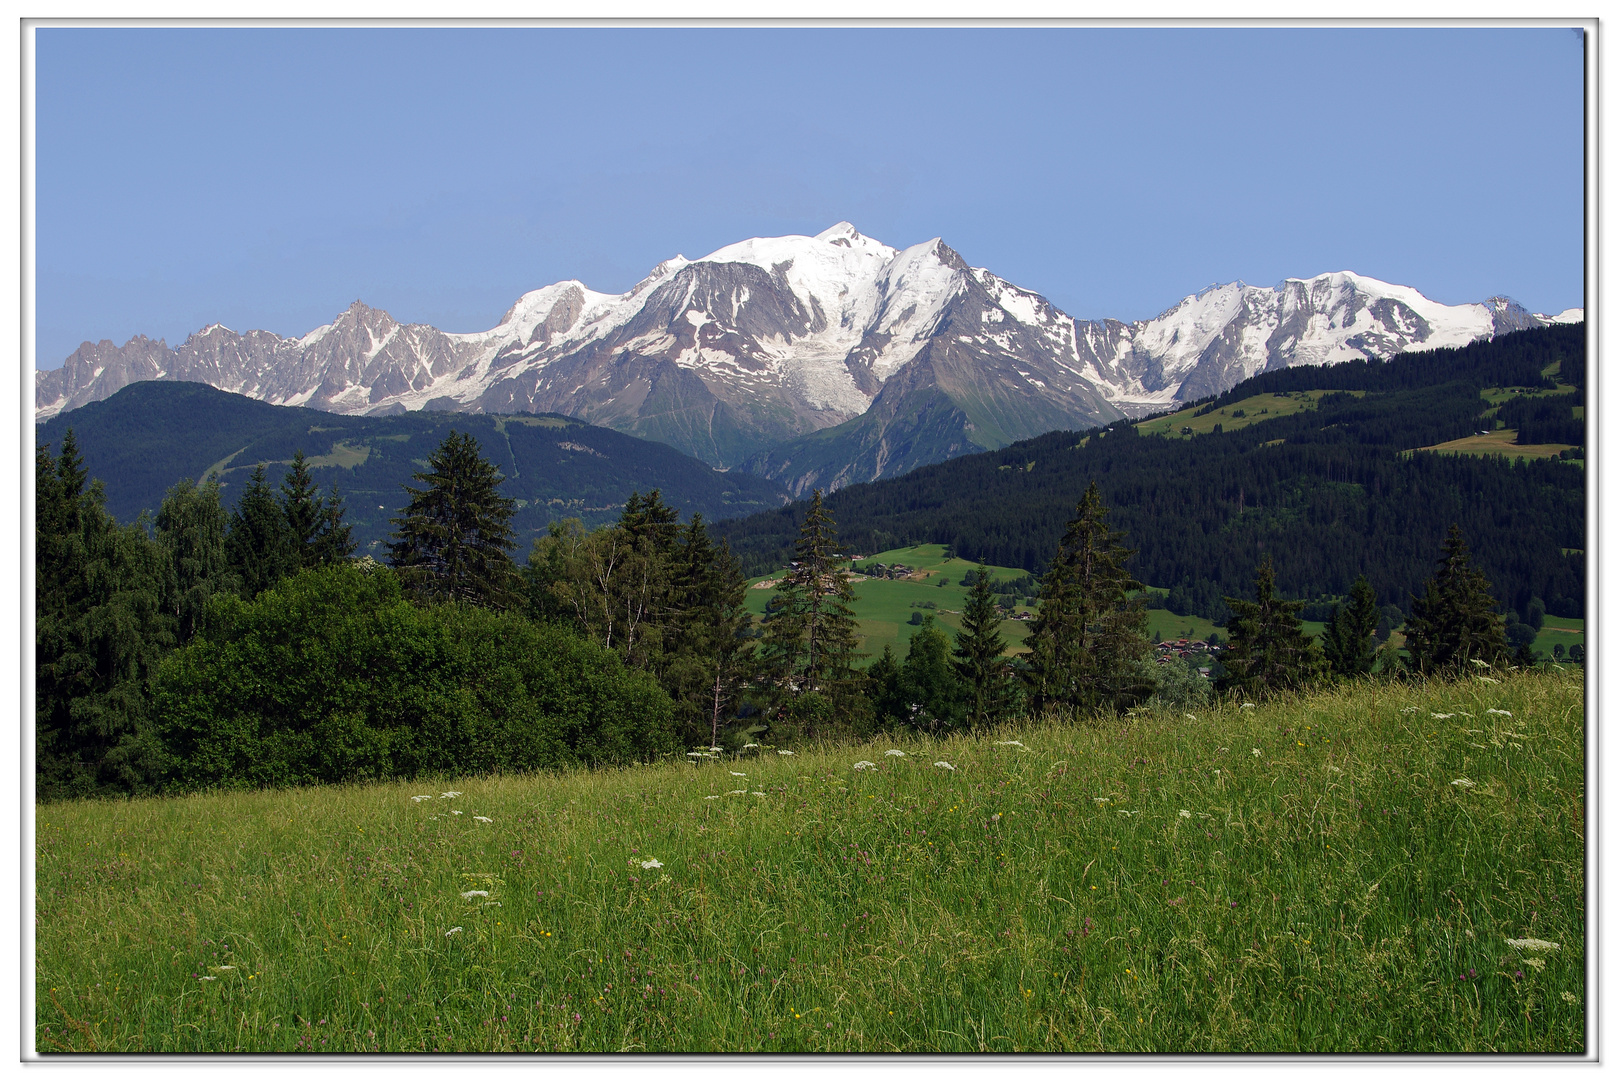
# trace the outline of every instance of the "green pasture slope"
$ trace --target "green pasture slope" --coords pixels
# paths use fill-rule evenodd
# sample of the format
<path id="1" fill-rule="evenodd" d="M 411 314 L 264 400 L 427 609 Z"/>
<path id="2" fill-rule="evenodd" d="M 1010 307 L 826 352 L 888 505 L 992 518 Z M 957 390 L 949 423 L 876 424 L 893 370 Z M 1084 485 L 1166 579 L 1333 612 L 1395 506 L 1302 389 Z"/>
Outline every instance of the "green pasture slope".
<path id="1" fill-rule="evenodd" d="M 976 568 L 974 562 L 945 556 L 945 545 L 928 544 L 880 552 L 857 561 L 861 564 L 873 561 L 885 564 L 900 563 L 923 572 L 920 580 L 895 580 L 868 578 L 853 585 L 858 598 L 853 607 L 861 628 L 861 651 L 867 655 L 864 664 L 880 655 L 883 646 L 890 645 L 900 661 L 907 654 L 908 640 L 918 627 L 910 621 L 916 612 L 934 614 L 951 637 L 957 634 L 969 590 L 960 583 L 966 573 Z M 1203 640 L 1215 630 L 1227 637 L 1227 631 L 1197 616 L 1180 616 L 1160 608 L 1149 611 L 1146 634 L 1160 634 L 1164 640 L 1184 637 Z M 1024 652 L 1031 622 L 1005 619 L 999 626 L 1010 655 Z M 778 579 L 783 570 L 748 579 L 747 608 L 759 617 L 774 591 L 750 587 L 760 582 Z M 1026 571 L 1014 568 L 989 566 L 996 580 L 1006 581 L 1024 576 Z M 1030 610 L 1019 599 L 1017 611 Z M 917 606 L 934 603 L 935 608 Z"/>
<path id="2" fill-rule="evenodd" d="M 35 1047 L 39 1052 L 781 1051 L 814 1052 L 957 1051 L 1582 1052 L 1585 1046 L 1584 709 L 1580 670 L 1553 669 L 1420 687 L 1366 683 L 1250 709 L 1215 708 L 1097 723 L 1042 721 L 981 735 L 685 760 L 613 771 L 38 806 L 35 817 Z"/>

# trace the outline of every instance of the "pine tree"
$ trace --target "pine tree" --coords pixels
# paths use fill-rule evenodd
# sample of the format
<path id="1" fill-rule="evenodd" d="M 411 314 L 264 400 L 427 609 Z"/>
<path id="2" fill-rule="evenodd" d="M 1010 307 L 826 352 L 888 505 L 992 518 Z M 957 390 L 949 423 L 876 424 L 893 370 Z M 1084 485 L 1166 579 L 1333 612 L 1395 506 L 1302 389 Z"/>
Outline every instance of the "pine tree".
<path id="1" fill-rule="evenodd" d="M 848 679 L 852 663 L 857 659 L 857 623 L 850 606 L 856 598 L 848 574 L 837 558 L 834 522 L 824 507 L 819 489 L 814 491 L 795 548 L 793 563 L 780 584 L 765 622 L 761 649 L 775 684 L 792 693 L 832 691 Z"/>
<path id="2" fill-rule="evenodd" d="M 694 729 L 697 715 L 705 722 L 700 728 L 705 745 L 717 745 L 721 730 L 735 714 L 747 681 L 752 677 L 755 645 L 751 635 L 751 616 L 745 605 L 746 582 L 726 540 L 716 551 L 711 545 L 700 514 L 694 514 L 675 553 L 674 591 L 678 608 L 668 640 L 665 684 Z"/>
<path id="3" fill-rule="evenodd" d="M 503 480 L 495 466 L 483 458 L 476 438 L 452 431 L 428 459 L 429 471 L 414 476 L 424 487 L 405 487 L 412 499 L 401 517 L 394 518 L 396 540 L 389 545 L 390 561 L 398 569 L 405 588 L 419 600 L 427 602 L 451 601 L 500 609 L 516 605 L 519 580 L 509 553 L 513 543 L 510 523 L 515 511 L 514 500 L 499 495 L 497 489 Z"/>
<path id="4" fill-rule="evenodd" d="M 1255 601 L 1223 597 L 1233 614 L 1229 622 L 1229 644 L 1220 659 L 1227 672 L 1218 687 L 1247 699 L 1261 699 L 1281 691 L 1298 689 L 1318 677 L 1324 660 L 1316 642 L 1303 633 L 1298 614 L 1304 602 L 1282 600 L 1276 594 L 1272 561 L 1265 557 L 1257 572 Z"/>
<path id="5" fill-rule="evenodd" d="M 300 568 L 307 568 L 320 564 L 314 547 L 324 514 L 323 505 L 301 449 L 297 449 L 289 469 L 281 483 L 281 507 L 290 546 L 298 555 Z"/>
<path id="6" fill-rule="evenodd" d="M 932 734 L 956 728 L 965 720 L 965 704 L 960 685 L 950 660 L 949 636 L 937 623 L 935 615 L 927 611 L 919 628 L 909 639 L 909 651 L 901 669 L 901 683 L 911 711 L 907 722 Z"/>
<path id="7" fill-rule="evenodd" d="M 265 469 L 261 463 L 254 468 L 231 516 L 226 541 L 227 558 L 238 579 L 241 595 L 249 600 L 301 568 L 301 560 L 292 540 L 283 511 L 266 482 Z"/>
<path id="8" fill-rule="evenodd" d="M 345 507 L 338 486 L 333 482 L 330 496 L 323 501 L 319 522 L 310 553 L 314 565 L 321 566 L 345 561 L 351 558 L 357 546 L 352 537 L 352 525 L 345 523 Z"/>
<path id="9" fill-rule="evenodd" d="M 35 750 L 36 794 L 42 798 L 85 796 L 104 790 L 139 792 L 150 777 L 145 731 L 147 679 L 172 641 L 170 623 L 162 614 L 163 562 L 157 547 L 146 534 L 143 523 L 121 527 L 105 510 L 101 483 L 89 484 L 71 432 L 67 432 L 56 460 L 43 445 L 36 452 Z"/>
<path id="10" fill-rule="evenodd" d="M 980 727 L 997 721 L 1003 714 L 1006 704 L 1009 668 L 1004 659 L 1004 640 L 999 630 L 1000 614 L 992 588 L 992 580 L 985 563 L 978 563 L 961 619 L 961 629 L 954 646 L 954 671 L 965 692 L 966 701 L 965 718 L 970 727 Z"/>
<path id="11" fill-rule="evenodd" d="M 1101 502 L 1097 485 L 1091 482 L 1067 526 L 1055 557 L 1040 583 L 1038 613 L 1031 628 L 1027 674 L 1034 710 L 1063 705 L 1084 713 L 1126 709 L 1149 697 L 1152 687 L 1143 674 L 1143 663 L 1148 647 L 1144 633 L 1147 615 L 1141 599 L 1129 597 L 1144 587 L 1122 568 L 1134 551 L 1122 547 L 1104 520 L 1108 512 Z"/>
<path id="12" fill-rule="evenodd" d="M 357 546 L 352 538 L 352 527 L 344 522 L 345 510 L 340 493 L 333 483 L 330 498 L 322 498 L 309 470 L 302 450 L 298 448 L 281 486 L 281 508 L 290 547 L 297 555 L 299 568 L 327 565 L 349 559 Z"/>
<path id="13" fill-rule="evenodd" d="M 1376 659 L 1376 633 L 1380 616 L 1376 595 L 1365 577 L 1361 575 L 1354 582 L 1346 604 L 1335 604 L 1321 640 L 1322 651 L 1332 673 L 1343 678 L 1350 678 L 1369 674 Z"/>
<path id="14" fill-rule="evenodd" d="M 1468 551 L 1457 523 L 1450 526 L 1437 572 L 1427 581 L 1424 596 L 1415 598 L 1404 630 L 1412 669 L 1422 673 L 1454 675 L 1467 672 L 1473 666 L 1506 665 L 1511 658 L 1500 617 L 1495 613 L 1491 587 L 1485 575 L 1471 566 Z"/>

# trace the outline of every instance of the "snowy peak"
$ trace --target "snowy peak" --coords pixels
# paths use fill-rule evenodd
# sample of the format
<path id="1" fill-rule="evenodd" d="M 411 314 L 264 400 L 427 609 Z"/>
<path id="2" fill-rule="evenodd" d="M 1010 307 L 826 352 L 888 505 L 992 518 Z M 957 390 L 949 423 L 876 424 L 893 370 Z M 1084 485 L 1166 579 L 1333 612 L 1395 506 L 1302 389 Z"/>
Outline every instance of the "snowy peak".
<path id="1" fill-rule="evenodd" d="M 572 278 L 525 292 L 489 330 L 456 334 L 398 320 L 357 300 L 328 323 L 296 339 L 209 324 L 176 348 L 142 338 L 81 346 L 61 369 L 36 374 L 36 415 L 42 419 L 148 378 L 199 381 L 265 401 L 367 415 L 421 409 L 481 412 L 558 412 L 664 442 L 726 468 L 749 460 L 794 484 L 856 482 L 1061 427 L 1082 428 L 1215 393 L 1261 371 L 1455 345 L 1552 322 L 1580 321 L 1581 309 L 1535 316 L 1504 296 L 1449 307 L 1414 290 L 1342 270 L 1256 288 L 1239 281 L 1207 286 L 1146 321 L 1075 320 L 1039 294 L 970 265 L 940 238 L 895 249 L 840 221 L 819 234 L 748 238 L 693 260 L 679 254 L 662 262 L 626 293 L 601 293 Z M 849 445 L 815 433 L 847 426 Z"/>

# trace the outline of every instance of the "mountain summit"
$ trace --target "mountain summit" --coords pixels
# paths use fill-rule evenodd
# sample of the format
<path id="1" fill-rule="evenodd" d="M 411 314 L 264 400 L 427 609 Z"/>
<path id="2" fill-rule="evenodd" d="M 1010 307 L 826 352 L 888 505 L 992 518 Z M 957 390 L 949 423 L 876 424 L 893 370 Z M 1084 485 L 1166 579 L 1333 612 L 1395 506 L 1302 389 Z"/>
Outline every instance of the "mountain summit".
<path id="1" fill-rule="evenodd" d="M 1272 288 L 1214 284 L 1146 322 L 1076 321 L 1038 295 L 971 266 L 938 238 L 898 251 L 841 222 L 815 236 L 753 237 L 692 261 L 676 255 L 621 295 L 594 292 L 578 281 L 561 281 L 521 296 L 493 329 L 463 335 L 402 323 L 357 301 L 332 322 L 296 339 L 211 325 L 175 348 L 137 336 L 121 347 L 86 342 L 57 370 L 36 372 L 36 417 L 42 420 L 150 378 L 199 382 L 269 402 L 343 413 L 386 414 L 419 409 L 476 412 L 559 412 L 674 446 L 722 468 L 740 466 L 786 482 L 796 492 L 868 480 L 1056 429 L 1087 427 L 1214 393 L 1263 370 L 1458 345 L 1551 321 L 1580 321 L 1580 310 L 1548 319 L 1501 297 L 1460 307 L 1435 304 L 1413 289 L 1343 272 L 1285 281 Z"/>

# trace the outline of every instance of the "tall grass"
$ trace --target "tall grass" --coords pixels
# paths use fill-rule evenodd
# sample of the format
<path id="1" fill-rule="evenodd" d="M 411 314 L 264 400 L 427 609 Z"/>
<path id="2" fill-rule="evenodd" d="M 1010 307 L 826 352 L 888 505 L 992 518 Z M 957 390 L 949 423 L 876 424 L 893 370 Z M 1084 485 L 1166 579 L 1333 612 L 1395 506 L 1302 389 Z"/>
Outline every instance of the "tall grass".
<path id="1" fill-rule="evenodd" d="M 1580 672 L 1549 671 L 1417 688 L 1366 684 L 1255 708 L 1222 708 L 1093 724 L 1047 721 L 984 736 L 797 749 L 603 772 L 39 806 L 36 835 L 36 1048 L 48 1051 L 1581 1051 L 1584 1046 L 1584 691 Z M 1507 939 L 1543 939 L 1559 948 L 1532 950 Z"/>

